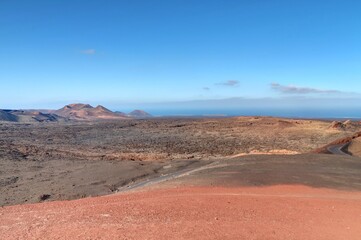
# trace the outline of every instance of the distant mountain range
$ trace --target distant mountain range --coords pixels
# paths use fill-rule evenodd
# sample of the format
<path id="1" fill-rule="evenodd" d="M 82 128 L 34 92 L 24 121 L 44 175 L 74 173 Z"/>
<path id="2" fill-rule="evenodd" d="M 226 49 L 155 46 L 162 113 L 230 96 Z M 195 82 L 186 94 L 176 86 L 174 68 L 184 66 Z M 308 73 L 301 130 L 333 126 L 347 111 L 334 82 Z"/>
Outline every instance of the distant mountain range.
<path id="1" fill-rule="evenodd" d="M 149 118 L 153 116 L 148 113 L 141 110 L 134 110 L 128 114 L 121 112 L 114 112 L 100 105 L 94 107 L 88 104 L 83 104 L 79 103 L 77 104 L 71 104 L 67 105 L 60 109 L 56 110 L 51 110 L 47 109 L 41 110 L 0 110 L 0 121 L 17 122 L 54 122 L 77 121 L 86 121 L 109 120 L 118 120 L 140 118 Z"/>

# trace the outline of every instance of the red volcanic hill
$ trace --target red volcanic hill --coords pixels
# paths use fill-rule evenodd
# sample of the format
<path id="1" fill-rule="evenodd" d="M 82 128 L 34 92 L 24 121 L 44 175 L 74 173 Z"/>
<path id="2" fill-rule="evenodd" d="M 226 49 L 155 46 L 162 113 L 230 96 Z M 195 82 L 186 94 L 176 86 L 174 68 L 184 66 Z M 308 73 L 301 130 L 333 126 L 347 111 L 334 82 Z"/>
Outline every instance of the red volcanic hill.
<path id="1" fill-rule="evenodd" d="M 135 110 L 131 112 L 128 115 L 128 116 L 136 118 L 148 118 L 152 117 L 152 115 L 142 110 Z"/>
<path id="2" fill-rule="evenodd" d="M 95 108 L 88 104 L 82 104 L 78 103 L 80 104 L 70 104 L 58 110 L 54 111 L 54 113 L 60 116 L 65 117 L 70 119 L 83 120 L 88 120 L 107 119 L 111 120 L 112 119 L 128 119 L 128 117 L 124 116 L 124 115 L 113 112 L 110 110 L 100 105 L 96 106 Z"/>

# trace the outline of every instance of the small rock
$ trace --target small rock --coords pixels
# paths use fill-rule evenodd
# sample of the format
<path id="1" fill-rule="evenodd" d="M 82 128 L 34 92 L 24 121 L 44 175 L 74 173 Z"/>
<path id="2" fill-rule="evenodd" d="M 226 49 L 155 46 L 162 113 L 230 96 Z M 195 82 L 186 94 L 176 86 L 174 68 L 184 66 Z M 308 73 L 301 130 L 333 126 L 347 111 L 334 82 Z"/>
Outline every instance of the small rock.
<path id="1" fill-rule="evenodd" d="M 39 196 L 39 200 L 42 201 L 44 201 L 50 198 L 52 196 L 49 194 L 43 194 Z"/>

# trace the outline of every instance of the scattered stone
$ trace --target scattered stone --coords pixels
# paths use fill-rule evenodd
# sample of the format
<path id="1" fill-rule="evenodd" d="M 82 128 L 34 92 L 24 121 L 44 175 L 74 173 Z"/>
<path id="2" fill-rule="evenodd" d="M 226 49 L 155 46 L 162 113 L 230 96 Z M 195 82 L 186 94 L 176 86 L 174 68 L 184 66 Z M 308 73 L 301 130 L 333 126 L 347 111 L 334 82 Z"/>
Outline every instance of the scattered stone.
<path id="1" fill-rule="evenodd" d="M 44 201 L 50 198 L 52 196 L 49 194 L 43 194 L 39 196 L 39 200 L 42 201 Z"/>

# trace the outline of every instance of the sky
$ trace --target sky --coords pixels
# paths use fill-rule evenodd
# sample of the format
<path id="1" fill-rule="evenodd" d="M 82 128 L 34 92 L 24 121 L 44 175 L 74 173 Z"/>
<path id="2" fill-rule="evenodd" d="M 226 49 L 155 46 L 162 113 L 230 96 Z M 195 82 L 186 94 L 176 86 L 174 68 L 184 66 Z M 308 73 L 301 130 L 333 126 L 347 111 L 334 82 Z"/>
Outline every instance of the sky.
<path id="1" fill-rule="evenodd" d="M 242 105 L 263 106 L 282 108 L 298 108 L 329 108 L 340 103 L 357 108 L 361 107 L 361 12 L 361 1 L 333 0 L 251 0 L 206 0 L 96 0 L 0 0 L 0 108 L 59 108 L 66 103 L 81 102 L 104 105 L 117 110 L 139 107 L 151 109 L 179 106 L 184 109 L 193 107 L 225 109 Z"/>

